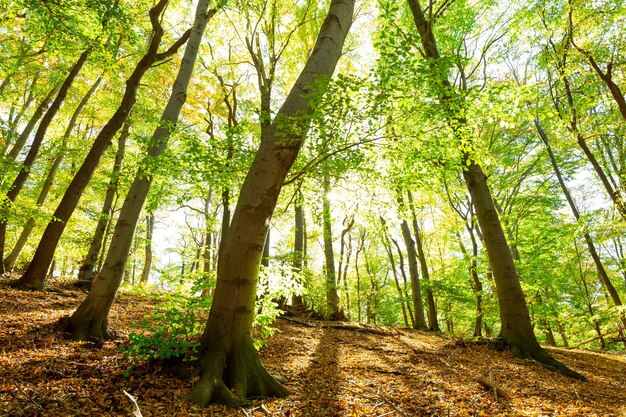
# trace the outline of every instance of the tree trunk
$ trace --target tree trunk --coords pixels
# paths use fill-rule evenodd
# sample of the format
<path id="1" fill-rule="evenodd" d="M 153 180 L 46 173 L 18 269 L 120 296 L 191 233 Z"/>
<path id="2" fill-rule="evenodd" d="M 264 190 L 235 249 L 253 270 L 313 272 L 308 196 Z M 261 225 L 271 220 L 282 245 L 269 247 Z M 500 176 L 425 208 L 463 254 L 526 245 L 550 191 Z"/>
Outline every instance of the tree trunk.
<path id="1" fill-rule="evenodd" d="M 623 326 L 626 327 L 626 316 L 621 308 L 623 304 L 620 295 L 612 283 L 600 258 L 590 234 L 586 230 L 583 234 L 589 252 L 595 264 L 599 279 L 605 287 L 611 298 L 619 313 L 620 320 Z M 535 119 L 535 125 L 544 144 L 545 144 L 552 166 L 564 195 L 577 222 L 579 222 L 581 217 L 580 213 L 566 185 L 549 142 L 549 139 L 540 122 L 537 116 Z"/>
<path id="2" fill-rule="evenodd" d="M 302 72 L 270 127 L 262 137 L 261 143 L 242 186 L 239 198 L 225 243 L 218 262 L 218 279 L 213 303 L 200 346 L 200 379 L 186 398 L 203 407 L 211 401 L 239 404 L 246 398 L 255 397 L 284 396 L 290 393 L 268 373 L 262 365 L 253 347 L 250 335 L 253 317 L 259 266 L 268 225 L 286 176 L 299 152 L 303 138 L 308 129 L 313 110 L 311 96 L 312 86 L 327 83 L 341 55 L 343 43 L 352 21 L 354 6 L 353 0 L 331 0 L 328 16 L 323 23 L 314 48 Z"/>
<path id="3" fill-rule="evenodd" d="M 415 318 L 413 326 L 414 329 L 427 330 L 428 328 L 426 321 L 422 299 L 420 282 L 419 277 L 417 256 L 415 247 L 415 243 L 412 238 L 408 223 L 405 219 L 401 224 L 401 229 L 406 249 L 408 266 L 409 266 L 409 273 L 411 284 L 413 308 L 414 316 Z"/>
<path id="4" fill-rule="evenodd" d="M 30 174 L 32 166 L 38 154 L 48 129 L 51 123 L 64 101 L 73 82 L 86 61 L 91 50 L 88 49 L 82 53 L 77 61 L 70 70 L 50 107 L 42 118 L 28 153 L 21 166 L 20 170 L 8 191 L 2 203 L 2 209 L 5 212 L 0 220 L 0 260 L 4 260 L 4 253 L 6 238 L 7 226 L 9 211 L 26 182 Z M 4 273 L 4 262 L 0 262 L 0 273 Z"/>
<path id="5" fill-rule="evenodd" d="M 149 213 L 146 217 L 146 231 L 145 254 L 145 259 L 140 281 L 141 284 L 145 284 L 148 282 L 153 258 L 153 247 L 152 242 L 155 219 L 154 217 L 154 213 Z"/>
<path id="6" fill-rule="evenodd" d="M 404 294 L 399 281 L 395 263 L 395 259 L 390 245 L 386 223 L 383 217 L 381 215 L 380 220 L 382 226 L 383 238 L 383 245 L 386 251 L 390 262 L 392 273 L 400 301 L 402 314 L 405 327 L 409 327 L 409 322 L 406 309 L 405 302 Z"/>
<path id="7" fill-rule="evenodd" d="M 109 311 L 123 277 L 137 222 L 154 177 L 139 168 L 121 209 L 103 267 L 93 280 L 90 293 L 75 312 L 67 320 L 66 324 L 74 339 L 83 340 L 90 337 L 108 338 L 107 321 Z M 180 112 L 186 100 L 187 87 L 191 78 L 201 40 L 208 21 L 216 13 L 216 9 L 208 10 L 209 0 L 200 0 L 197 5 L 194 23 L 190 35 L 170 97 L 163 112 L 159 125 L 153 134 L 146 158 L 153 159 L 161 155 L 166 148 L 170 134 L 176 126 Z"/>
<path id="8" fill-rule="evenodd" d="M 36 207 L 41 207 L 44 203 L 52 186 L 58 169 L 66 154 L 66 145 L 76 125 L 79 116 L 82 112 L 84 108 L 99 86 L 103 78 L 101 75 L 95 82 L 82 99 L 72 115 L 62 139 L 62 144 L 42 186 L 40 193 L 36 202 Z M 28 220 L 21 233 L 16 244 L 11 252 L 4 261 L 6 270 L 12 270 L 35 225 L 35 219 L 31 216 Z"/>
<path id="9" fill-rule="evenodd" d="M 474 225 L 470 226 L 466 219 L 466 227 L 470 235 L 472 243 L 472 253 L 469 254 L 462 241 L 460 234 L 457 236 L 461 251 L 469 264 L 470 284 L 475 297 L 476 297 L 476 314 L 473 337 L 482 337 L 482 325 L 484 314 L 482 304 L 482 295 L 483 287 L 479 277 L 477 269 L 478 245 L 474 233 Z"/>
<path id="10" fill-rule="evenodd" d="M 482 169 L 471 157 L 469 153 L 470 146 L 461 147 L 461 166 L 465 167 L 463 174 L 467 188 L 471 195 L 480 227 L 484 237 L 485 245 L 494 277 L 500 306 L 501 328 L 501 336 L 512 349 L 514 354 L 532 358 L 555 369 L 564 374 L 577 379 L 586 379 L 584 376 L 570 369 L 553 358 L 540 346 L 534 334 L 527 306 L 511 253 L 487 183 L 487 179 Z M 440 74 L 433 68 L 432 83 L 443 87 L 443 94 L 441 87 L 436 87 L 441 94 L 440 98 L 449 124 L 455 133 L 460 144 L 464 143 L 463 133 L 458 128 L 468 125 L 466 119 L 460 115 L 458 97 L 446 74 Z M 427 58 L 431 60 L 433 65 L 440 57 L 435 37 L 432 31 L 432 22 L 427 20 L 418 0 L 407 0 Z"/>
<path id="11" fill-rule="evenodd" d="M 23 147 L 27 141 L 39 120 L 50 105 L 54 96 L 59 90 L 59 86 L 54 86 L 49 92 L 47 96 L 43 99 L 31 117 L 29 121 L 11 149 L 7 153 L 6 157 L 12 161 L 16 161 L 17 158 Z"/>
<path id="12" fill-rule="evenodd" d="M 408 302 L 409 299 L 411 299 L 408 294 L 406 289 L 408 285 L 407 277 L 404 266 L 404 258 L 400 246 L 396 240 L 392 238 L 391 240 L 395 246 L 399 259 L 399 267 L 403 280 L 403 287 L 402 285 L 404 295 L 404 299 L 407 300 L 406 305 L 408 311 L 408 315 L 411 323 L 411 327 L 415 329 L 415 316 L 411 307 L 411 303 Z"/>
<path id="13" fill-rule="evenodd" d="M 159 53 L 158 49 L 164 32 L 160 24 L 160 16 L 169 0 L 160 0 L 149 12 L 151 23 L 153 28 L 148 49 L 126 82 L 126 89 L 121 102 L 115 113 L 102 129 L 96 138 L 91 148 L 67 189 L 44 233 L 29 267 L 16 284 L 19 288 L 40 290 L 44 287 L 45 275 L 53 256 L 57 245 L 67 223 L 78 203 L 81 196 L 112 139 L 125 122 L 135 103 L 138 88 L 144 73 L 157 62 L 165 60 L 175 53 L 186 41 L 189 35 L 189 30 L 165 52 Z"/>
<path id="14" fill-rule="evenodd" d="M 322 192 L 323 220 L 323 235 L 325 260 L 326 290 L 326 307 L 324 310 L 324 315 L 327 320 L 344 320 L 343 312 L 340 307 L 340 299 L 338 294 L 333 245 L 331 221 L 331 212 L 330 201 L 328 197 L 330 190 L 330 178 L 328 174 L 324 173 Z"/>
<path id="15" fill-rule="evenodd" d="M 428 308 L 428 317 L 429 329 L 433 331 L 440 331 L 437 316 L 437 310 L 433 292 L 427 263 L 422 240 L 422 233 L 418 224 L 413 200 L 412 193 L 408 190 L 408 201 L 412 216 L 412 221 L 415 237 L 418 259 L 421 267 L 422 279 L 426 288 L 426 296 Z"/>
<path id="16" fill-rule="evenodd" d="M 118 146 L 115 157 L 113 168 L 110 175 L 110 179 L 96 227 L 88 251 L 80 268 L 77 278 L 80 286 L 90 287 L 93 278 L 98 268 L 98 259 L 100 252 L 104 245 L 106 232 L 111 221 L 113 204 L 119 183 L 119 177 L 125 153 L 125 149 L 126 141 L 129 136 L 130 123 L 127 120 L 118 139 Z"/>
<path id="17" fill-rule="evenodd" d="M 303 198 L 301 192 L 299 192 L 295 199 L 294 210 L 294 249 L 292 266 L 296 274 L 301 274 L 303 269 L 304 247 L 305 234 L 304 231 L 304 221 Z M 298 294 L 293 296 L 292 303 L 292 307 L 297 310 L 305 310 L 306 307 L 302 295 Z M 300 283 L 305 286 L 305 281 Z"/>

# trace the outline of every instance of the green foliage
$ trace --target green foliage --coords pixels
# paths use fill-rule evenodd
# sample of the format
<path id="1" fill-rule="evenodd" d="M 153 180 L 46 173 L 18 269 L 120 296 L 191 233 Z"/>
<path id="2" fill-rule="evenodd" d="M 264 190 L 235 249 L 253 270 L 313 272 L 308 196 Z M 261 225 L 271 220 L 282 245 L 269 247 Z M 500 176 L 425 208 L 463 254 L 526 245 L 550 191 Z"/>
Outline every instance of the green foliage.
<path id="1" fill-rule="evenodd" d="M 149 315 L 144 318 L 141 323 L 135 323 L 135 327 L 142 330 L 130 333 L 128 343 L 121 348 L 132 361 L 140 361 L 154 359 L 168 359 L 174 357 L 178 357 L 184 360 L 196 360 L 197 349 L 199 345 L 198 340 L 206 322 L 212 299 L 207 297 L 182 298 L 175 297 L 159 306 Z"/>

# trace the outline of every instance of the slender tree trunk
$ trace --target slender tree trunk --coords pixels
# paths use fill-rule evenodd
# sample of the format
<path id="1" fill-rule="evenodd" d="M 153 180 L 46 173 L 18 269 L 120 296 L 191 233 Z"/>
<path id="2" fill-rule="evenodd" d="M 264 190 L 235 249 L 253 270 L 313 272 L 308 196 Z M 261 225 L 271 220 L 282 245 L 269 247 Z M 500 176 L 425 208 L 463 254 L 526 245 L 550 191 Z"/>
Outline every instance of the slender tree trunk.
<path id="1" fill-rule="evenodd" d="M 622 301 L 618 292 L 612 283 L 601 260 L 594 243 L 589 232 L 585 231 L 583 234 L 589 252 L 595 264 L 599 279 L 605 287 L 609 294 L 614 304 L 618 310 L 621 323 L 626 329 L 626 316 L 622 310 Z M 566 185 L 549 142 L 549 138 L 542 127 L 538 118 L 535 118 L 535 125 L 544 144 L 545 144 L 552 166 L 564 195 L 577 222 L 579 222 L 581 217 L 580 213 Z"/>
<path id="2" fill-rule="evenodd" d="M 141 168 L 138 170 L 121 209 L 103 267 L 93 280 L 90 293 L 75 312 L 66 321 L 66 326 L 75 340 L 83 340 L 90 337 L 108 338 L 108 314 L 122 279 L 139 217 L 150 188 L 153 178 Z M 198 1 L 193 28 L 187 32 L 189 38 L 171 94 L 161 117 L 160 123 L 153 134 L 146 158 L 153 159 L 161 155 L 167 146 L 169 137 L 177 123 L 180 112 L 186 100 L 187 88 L 191 78 L 201 40 L 209 19 L 216 13 L 216 9 L 208 10 L 209 0 Z"/>
<path id="3" fill-rule="evenodd" d="M 415 316 L 413 312 L 411 307 L 411 303 L 407 302 L 412 298 L 408 294 L 407 290 L 408 282 L 406 272 L 404 266 L 404 259 L 402 251 L 399 244 L 396 240 L 392 238 L 391 240 L 395 246 L 399 259 L 399 267 L 403 280 L 403 287 L 402 285 L 404 295 L 404 299 L 407 300 L 406 306 L 408 311 L 408 313 L 412 328 L 415 328 Z"/>
<path id="4" fill-rule="evenodd" d="M 457 236 L 461 251 L 469 264 L 469 271 L 471 279 L 470 283 L 476 300 L 476 314 L 473 337 L 482 337 L 482 325 L 484 314 L 482 304 L 482 295 L 483 287 L 479 277 L 477 269 L 478 245 L 474 235 L 473 226 L 471 228 L 466 222 L 466 227 L 469 233 L 472 243 L 472 252 L 470 255 L 463 243 L 460 235 Z"/>
<path id="5" fill-rule="evenodd" d="M 400 301 L 402 314 L 405 327 L 409 327 L 409 322 L 406 309 L 405 302 L 404 294 L 401 287 L 398 277 L 395 261 L 392 250 L 390 245 L 386 223 L 383 217 L 381 215 L 380 220 L 382 226 L 383 240 L 383 245 L 386 251 L 390 262 L 392 273 Z"/>
<path id="6" fill-rule="evenodd" d="M 253 317 L 259 266 L 268 225 L 287 174 L 299 152 L 303 138 L 308 129 L 312 113 L 311 86 L 325 83 L 332 74 L 341 55 L 343 43 L 352 21 L 354 2 L 350 0 L 331 0 L 329 13 L 323 23 L 315 45 L 302 72 L 271 125 L 266 131 L 242 187 L 226 241 L 218 263 L 218 280 L 212 307 L 201 341 L 200 352 L 200 378 L 186 399 L 203 407 L 211 401 L 240 404 L 245 397 L 286 396 L 289 392 L 269 374 L 262 365 L 253 347 L 250 335 Z"/>
<path id="7" fill-rule="evenodd" d="M 419 277 L 417 255 L 415 247 L 415 243 L 412 238 L 408 223 L 405 219 L 401 224 L 401 229 L 406 249 L 408 266 L 409 266 L 409 274 L 411 283 L 413 310 L 415 318 L 414 325 L 414 329 L 427 330 L 428 328 L 425 316 L 421 293 L 421 289 Z"/>
<path id="8" fill-rule="evenodd" d="M 18 174 L 9 189 L 2 203 L 2 208 L 5 213 L 0 220 L 0 260 L 4 260 L 4 253 L 6 237 L 8 217 L 8 213 L 27 180 L 31 171 L 32 166 L 38 154 L 48 129 L 51 123 L 64 101 L 73 82 L 89 56 L 90 48 L 82 53 L 77 61 L 71 69 L 60 88 L 56 97 L 42 119 L 29 150 Z M 4 262 L 0 262 L 0 273 L 4 273 Z"/>
<path id="9" fill-rule="evenodd" d="M 408 201 L 412 216 L 412 223 L 414 231 L 418 258 L 421 267 L 422 279 L 426 288 L 426 296 L 428 308 L 428 317 L 429 329 L 433 331 L 440 331 L 437 316 L 437 310 L 431 283 L 429 271 L 423 246 L 422 236 L 422 232 L 418 224 L 411 191 L 408 191 Z"/>
<path id="10" fill-rule="evenodd" d="M 98 268 L 98 260 L 100 252 L 104 245 L 106 232 L 112 217 L 112 210 L 114 201 L 119 183 L 119 177 L 125 153 L 125 149 L 126 141 L 129 136 L 130 123 L 127 120 L 118 139 L 118 146 L 108 186 L 102 207 L 94 233 L 91 240 L 90 246 L 81 266 L 78 275 L 78 281 L 80 286 L 90 287 L 93 278 Z"/>
<path id="11" fill-rule="evenodd" d="M 148 281 L 152 265 L 153 255 L 153 247 L 152 242 L 155 219 L 154 217 L 154 213 L 149 213 L 146 217 L 146 232 L 145 255 L 145 259 L 140 281 L 141 284 L 146 284 Z"/>
<path id="12" fill-rule="evenodd" d="M 18 281 L 16 286 L 27 289 L 42 289 L 44 285 L 45 275 L 53 256 L 57 245 L 68 221 L 77 205 L 82 194 L 90 180 L 111 140 L 122 126 L 126 120 L 135 103 L 138 88 L 144 73 L 157 62 L 163 61 L 172 55 L 188 40 L 189 30 L 165 52 L 159 53 L 158 51 L 164 32 L 160 24 L 160 17 L 169 0 L 160 0 L 149 12 L 150 18 L 153 28 L 147 52 L 139 62 L 126 83 L 126 89 L 120 105 L 112 117 L 104 126 L 95 140 L 83 163 L 75 175 L 53 215 L 53 219 L 46 228 L 28 269 Z M 106 303 L 100 306 L 106 307 Z"/>
<path id="13" fill-rule="evenodd" d="M 47 96 L 43 99 L 39 105 L 35 110 L 29 121 L 6 156 L 10 161 L 16 161 L 17 158 L 38 122 L 44 113 L 49 107 L 55 95 L 59 90 L 59 86 L 54 86 L 49 92 Z"/>
<path id="14" fill-rule="evenodd" d="M 58 169 L 66 154 L 66 145 L 76 125 L 79 116 L 82 112 L 84 108 L 99 86 L 103 77 L 100 76 L 84 96 L 72 115 L 62 139 L 62 143 L 59 151 L 50 169 L 44 182 L 36 203 L 36 207 L 42 207 L 48 195 L 51 188 Z M 31 216 L 24 227 L 22 232 L 19 237 L 17 242 L 12 251 L 5 260 L 5 269 L 12 270 L 35 225 L 35 219 Z"/>
<path id="15" fill-rule="evenodd" d="M 294 212 L 294 249 L 292 266 L 296 274 L 300 274 L 303 270 L 304 246 L 305 235 L 304 230 L 304 220 L 303 199 L 302 195 L 299 191 L 295 199 Z M 298 294 L 292 298 L 292 307 L 297 310 L 305 310 L 306 307 L 302 295 Z M 300 282 L 304 286 L 307 282 Z"/>
<path id="16" fill-rule="evenodd" d="M 540 346 L 534 334 L 525 298 L 508 244 L 487 183 L 487 178 L 482 169 L 471 157 L 469 151 L 470 147 L 466 146 L 461 149 L 461 166 L 465 167 L 463 175 L 467 188 L 471 195 L 480 227 L 484 237 L 485 245 L 494 277 L 500 306 L 501 328 L 501 336 L 518 356 L 530 357 L 541 363 L 551 366 L 560 372 L 571 377 L 585 380 L 584 376 L 570 369 L 553 358 Z M 455 133 L 460 144 L 464 143 L 463 131 L 458 130 L 467 125 L 467 121 L 459 112 L 458 95 L 449 81 L 446 74 L 433 67 L 432 82 L 441 94 L 440 98 L 449 124 Z M 440 58 L 436 40 L 432 30 L 432 21 L 428 21 L 418 0 L 407 0 L 424 49 L 425 57 L 434 65 Z"/>
<path id="17" fill-rule="evenodd" d="M 323 194 L 322 198 L 323 222 L 323 234 L 325 261 L 326 287 L 326 307 L 324 310 L 326 320 L 344 320 L 343 312 L 340 307 L 340 301 L 337 289 L 337 283 L 333 245 L 331 221 L 331 212 L 330 201 L 328 197 L 330 190 L 330 176 L 326 173 L 324 173 L 322 190 Z"/>

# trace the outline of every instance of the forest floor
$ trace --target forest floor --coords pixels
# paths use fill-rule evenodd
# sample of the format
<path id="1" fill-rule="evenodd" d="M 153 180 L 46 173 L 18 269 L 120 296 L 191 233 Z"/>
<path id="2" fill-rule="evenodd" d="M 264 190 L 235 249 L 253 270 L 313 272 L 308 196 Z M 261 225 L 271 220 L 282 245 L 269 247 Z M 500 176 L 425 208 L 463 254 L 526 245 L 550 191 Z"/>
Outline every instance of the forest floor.
<path id="1" fill-rule="evenodd" d="M 261 359 L 269 370 L 280 377 L 293 394 L 285 399 L 255 400 L 249 408 L 231 409 L 215 405 L 202 410 L 181 400 L 194 382 L 164 375 L 157 367 L 136 367 L 128 377 L 123 375 L 130 363 L 119 350 L 131 329 L 131 323 L 139 321 L 157 305 L 155 299 L 120 293 L 111 311 L 110 326 L 121 333 L 121 339 L 102 344 L 70 341 L 54 330 L 52 324 L 75 309 L 86 294 L 66 284 L 51 283 L 52 292 L 26 292 L 9 289 L 6 277 L 0 280 L 0 416 L 133 416 L 133 404 L 124 391 L 136 396 L 143 416 L 297 417 L 358 416 L 626 416 L 626 355 L 579 350 L 549 349 L 556 358 L 587 377 L 589 382 L 580 382 L 564 377 L 527 360 L 516 359 L 508 352 L 497 352 L 484 345 L 431 333 L 388 328 L 338 329 L 313 321 L 308 325 L 280 318 L 276 324 L 279 330 L 261 351 Z M 495 398 L 493 392 L 485 391 L 475 380 L 482 373 L 490 374 L 498 385 L 508 393 L 509 398 Z"/>

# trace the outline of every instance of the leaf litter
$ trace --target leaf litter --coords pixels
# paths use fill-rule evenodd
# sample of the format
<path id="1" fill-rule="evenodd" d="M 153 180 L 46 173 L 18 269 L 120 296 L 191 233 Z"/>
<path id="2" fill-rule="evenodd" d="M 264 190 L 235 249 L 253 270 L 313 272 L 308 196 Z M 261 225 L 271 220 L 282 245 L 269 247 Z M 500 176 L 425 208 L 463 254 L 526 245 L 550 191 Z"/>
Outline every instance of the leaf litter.
<path id="1" fill-rule="evenodd" d="M 588 378 L 588 382 L 576 381 L 546 369 L 534 362 L 513 357 L 510 352 L 498 352 L 483 344 L 453 338 L 440 334 L 405 329 L 366 327 L 360 332 L 358 326 L 335 328 L 331 324 L 313 321 L 279 319 L 275 325 L 279 330 L 260 352 L 261 360 L 294 394 L 286 398 L 253 400 L 250 407 L 230 409 L 216 404 L 203 409 L 181 401 L 195 381 L 166 375 L 158 364 L 136 365 L 130 373 L 125 372 L 131 364 L 120 351 L 133 322 L 138 322 L 158 304 L 154 299 L 121 293 L 114 304 L 110 316 L 110 327 L 119 333 L 120 339 L 102 343 L 70 341 L 55 329 L 54 323 L 77 307 L 86 294 L 65 282 L 51 282 L 53 291 L 27 292 L 10 289 L 6 278 L 1 278 L 0 286 L 0 416 L 212 416 L 237 417 L 432 416 L 626 416 L 626 358 L 625 354 L 549 348 L 551 354 Z M 502 399 L 476 381 L 482 375 L 487 375 L 509 396 Z"/>

